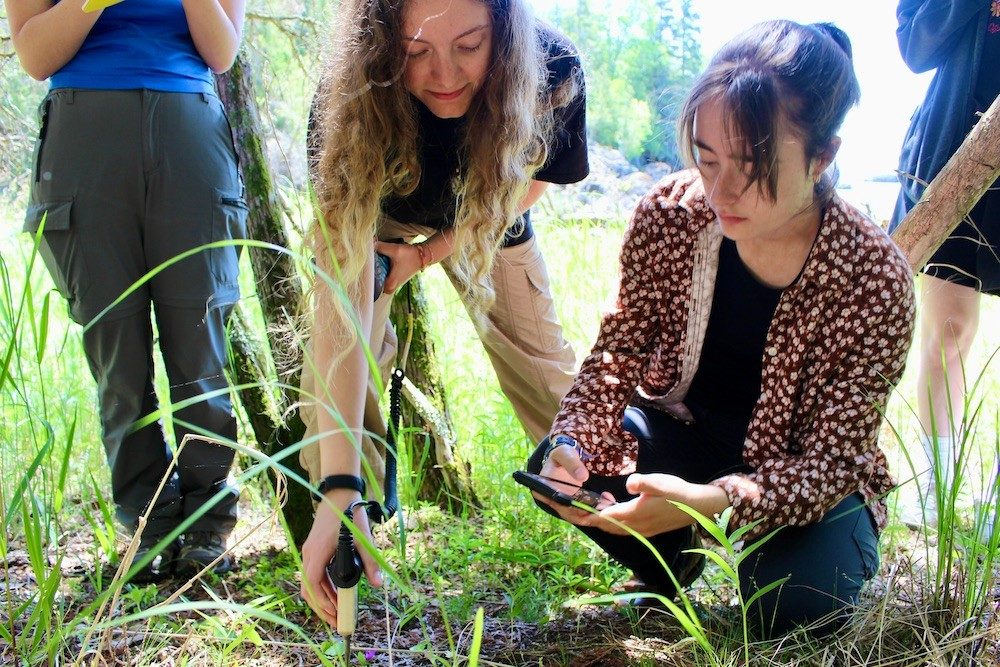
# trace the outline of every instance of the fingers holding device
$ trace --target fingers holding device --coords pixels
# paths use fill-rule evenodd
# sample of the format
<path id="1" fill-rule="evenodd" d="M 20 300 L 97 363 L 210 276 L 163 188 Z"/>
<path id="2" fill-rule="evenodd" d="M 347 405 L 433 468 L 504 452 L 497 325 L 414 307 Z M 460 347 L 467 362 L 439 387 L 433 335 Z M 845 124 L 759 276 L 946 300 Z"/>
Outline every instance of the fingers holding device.
<path id="1" fill-rule="evenodd" d="M 574 501 L 596 509 L 602 509 L 614 503 L 598 493 L 564 481 L 519 470 L 513 473 L 514 480 L 545 498 L 564 506 L 573 506 Z"/>

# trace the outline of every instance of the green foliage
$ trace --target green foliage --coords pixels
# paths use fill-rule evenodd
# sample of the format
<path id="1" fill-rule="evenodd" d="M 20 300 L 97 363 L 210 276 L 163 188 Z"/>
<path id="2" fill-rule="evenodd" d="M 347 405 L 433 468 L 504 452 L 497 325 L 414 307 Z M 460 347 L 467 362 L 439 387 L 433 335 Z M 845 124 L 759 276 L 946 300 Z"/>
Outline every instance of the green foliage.
<path id="1" fill-rule="evenodd" d="M 17 263 L 0 264 L 5 286 L 0 304 L 1 352 L 8 360 L 2 388 L 0 438 L 15 445 L 0 450 L 0 510 L 14 508 L 2 518 L 9 527 L 0 538 L 0 558 L 8 556 L 11 544 L 24 552 L 36 586 L 29 598 L 7 590 L 0 644 L 25 664 L 56 663 L 97 649 L 112 632 L 146 633 L 137 660 L 176 648 L 172 634 L 188 637 L 199 649 L 191 664 L 230 664 L 253 659 L 294 642 L 310 655 L 309 662 L 342 663 L 344 645 L 319 629 L 297 596 L 298 554 L 292 549 L 263 554 L 247 571 L 203 582 L 176 599 L 164 599 L 170 591 L 113 582 L 100 588 L 100 578 L 63 576 L 60 521 L 73 520 L 86 531 L 102 559 L 108 559 L 112 531 L 103 453 L 92 414 L 93 388 L 71 327 L 61 309 L 54 308 L 43 325 L 48 282 L 29 252 L 19 256 L 17 245 L 1 254 Z M 361 604 L 383 601 L 394 624 L 417 632 L 422 639 L 408 648 L 430 664 L 460 664 L 477 632 L 476 610 L 484 608 L 483 646 L 497 623 L 539 624 L 568 615 L 563 602 L 589 594 L 607 594 L 624 573 L 569 526 L 537 510 L 524 492 L 509 481 L 510 471 L 521 467 L 531 448 L 494 383 L 473 329 L 439 268 L 426 272 L 441 349 L 449 349 L 442 371 L 451 396 L 462 457 L 472 461 L 477 491 L 490 502 L 477 517 L 448 515 L 435 507 L 407 505 L 406 540 L 383 533 L 382 565 L 392 583 L 390 594 L 365 589 Z M 606 279 L 615 264 L 622 224 L 554 224 L 538 219 L 539 238 L 550 258 L 550 272 L 560 316 L 575 347 L 581 352 L 595 335 L 598 309 L 611 288 Z M 951 544 L 952 560 L 939 565 L 933 556 L 926 574 L 935 579 L 939 570 L 968 573 L 950 597 L 953 615 L 935 627 L 938 637 L 957 632 L 974 633 L 989 595 L 996 545 L 976 547 L 968 521 L 958 520 L 940 542 Z M 694 598 L 672 602 L 700 663 L 743 664 L 764 649 L 745 641 L 737 623 L 732 633 L 707 622 L 713 608 Z M 246 489 L 258 489 L 262 471 L 276 463 L 240 446 L 245 469 L 239 476 Z M 984 372 L 980 389 L 970 393 L 970 414 L 994 414 L 981 401 L 997 394 L 991 376 Z M 720 538 L 724 550 L 711 552 L 725 589 L 738 554 Z M 996 448 L 997 420 L 981 418 L 978 438 Z M 247 493 L 258 511 L 274 511 L 265 493 Z M 403 456 L 423 456 L 426 448 L 416 442 Z M 753 600 L 740 601 L 738 589 L 732 593 L 739 610 Z M 100 610 L 116 598 L 116 615 Z M 635 633 L 642 634 L 640 618 L 634 617 Z"/>
<path id="2" fill-rule="evenodd" d="M 936 424 L 931 410 L 931 456 L 934 461 L 947 462 L 927 469 L 927 460 L 922 452 L 912 456 L 903 448 L 910 477 L 906 483 L 916 485 L 920 512 L 928 521 L 922 529 L 930 537 L 924 544 L 924 560 L 933 565 L 922 572 L 922 589 L 927 601 L 936 612 L 931 622 L 939 628 L 952 628 L 957 637 L 972 638 L 980 631 L 980 620 L 987 616 L 994 601 L 993 576 L 999 562 L 1000 530 L 995 526 L 1000 510 L 1000 410 L 989 402 L 997 396 L 992 367 L 1000 356 L 1000 348 L 995 348 L 973 379 L 967 375 L 965 365 L 956 371 L 961 373 L 967 390 L 961 402 L 961 414 L 948 414 L 948 420 L 956 426 L 958 432 L 950 451 L 941 451 L 937 433 L 951 431 L 948 426 Z M 971 513 L 964 507 L 970 489 L 975 489 Z M 903 444 L 906 432 L 894 428 L 893 433 L 899 443 Z M 928 474 L 932 479 L 920 483 Z"/>
<path id="3" fill-rule="evenodd" d="M 566 33 L 578 48 L 584 61 L 588 90 L 588 121 L 593 141 L 618 148 L 631 160 L 660 160 L 679 166 L 680 160 L 676 147 L 675 123 L 684 92 L 701 67 L 698 19 L 690 0 L 638 0 L 628 3 L 611 3 L 601 6 L 588 0 L 578 0 L 573 4 L 559 4 L 551 15 L 552 22 Z"/>
<path id="4" fill-rule="evenodd" d="M 160 662 L 159 648 L 173 648 L 179 664 L 237 664 L 260 661 L 266 647 L 272 656 L 305 652 L 307 663 L 343 664 L 345 645 L 316 622 L 298 596 L 299 553 L 292 548 L 255 554 L 256 563 L 224 579 L 207 580 L 168 600 L 170 590 L 101 580 L 101 564 L 118 556 L 91 379 L 80 349 L 79 329 L 70 323 L 28 239 L 3 238 L 0 256 L 0 515 L 4 583 L 0 585 L 0 662 L 63 664 L 77 658 L 97 662 L 107 659 L 99 644 L 114 631 L 143 635 L 135 663 Z M 489 504 L 477 517 L 455 516 L 413 502 L 420 480 L 400 480 L 407 515 L 406 534 L 378 536 L 391 541 L 381 554 L 392 592 L 363 591 L 362 600 L 383 601 L 397 628 L 379 641 L 394 642 L 412 628 L 421 638 L 409 649 L 429 664 L 462 664 L 501 622 L 541 624 L 568 616 L 563 602 L 590 593 L 606 594 L 625 573 L 568 526 L 538 511 L 508 474 L 522 465 L 532 448 L 492 376 L 473 329 L 441 270 L 434 268 L 422 276 L 429 283 L 446 384 L 450 392 L 462 458 L 472 462 L 475 485 Z M 662 159 L 677 164 L 672 126 L 680 95 L 700 68 L 697 21 L 689 0 L 650 0 L 602 5 L 581 0 L 553 16 L 580 48 L 587 68 L 590 124 L 595 139 L 622 148 L 631 159 Z M 971 515 L 956 508 L 958 492 L 943 485 L 938 505 L 953 508 L 932 529 L 922 570 L 928 608 L 948 610 L 918 637 L 974 637 L 991 600 L 999 533 L 984 541 L 986 519 L 997 510 L 997 490 Z M 248 24 L 248 47 L 258 71 L 264 122 L 278 135 L 301 138 L 321 48 L 323 14 L 332 3 L 325 0 L 283 0 L 251 3 L 251 11 L 263 8 Z M 595 338 L 599 310 L 610 294 L 622 224 L 555 224 L 537 220 L 560 317 L 579 356 Z M 37 106 L 45 86 L 26 80 L 11 59 L 0 61 L 0 161 L 0 187 L 23 193 Z M 710 663 L 757 664 L 749 656 L 767 655 L 766 664 L 863 664 L 868 646 L 882 645 L 881 634 L 869 644 L 850 637 L 841 658 L 812 660 L 794 655 L 780 662 L 742 637 L 716 633 L 702 619 L 713 611 L 702 602 L 690 598 L 674 603 L 682 626 Z M 996 381 L 985 371 L 968 398 L 970 422 L 967 463 L 1000 448 Z M 65 523 L 88 535 L 96 571 L 68 575 Z M 259 491 L 261 471 L 279 465 L 242 446 L 245 489 Z M 0 222 L 13 238 L 23 206 L 0 203 Z M 723 543 L 712 557 L 725 583 L 737 555 Z M 275 500 L 265 491 L 246 494 L 255 512 L 273 512 Z M 15 550 L 34 583 L 15 587 Z M 426 446 L 407 437 L 403 457 L 426 457 Z M 995 331 L 1000 311 L 985 303 L 984 331 Z M 877 664 L 920 664 L 924 659 L 899 658 L 909 646 Z M 911 418 L 890 418 L 897 433 L 910 433 Z M 972 655 L 967 638 L 955 648 L 955 658 Z M 899 436 L 900 451 L 913 439 Z M 638 664 L 660 664 L 639 656 Z M 359 653 L 353 665 L 369 660 Z"/>

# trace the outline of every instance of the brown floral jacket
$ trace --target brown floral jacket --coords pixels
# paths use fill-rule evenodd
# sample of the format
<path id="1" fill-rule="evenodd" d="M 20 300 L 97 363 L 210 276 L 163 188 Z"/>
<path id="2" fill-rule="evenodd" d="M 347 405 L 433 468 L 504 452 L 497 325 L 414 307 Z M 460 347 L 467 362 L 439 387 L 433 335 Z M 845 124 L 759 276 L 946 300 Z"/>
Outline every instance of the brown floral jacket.
<path id="1" fill-rule="evenodd" d="M 731 526 L 762 520 L 752 535 L 780 525 L 803 525 L 817 521 L 841 499 L 859 490 L 869 503 L 880 529 L 887 519 L 883 496 L 895 485 L 876 441 L 887 396 L 902 373 L 913 330 L 915 310 L 911 269 L 898 249 L 881 229 L 838 197 L 825 210 L 819 233 L 799 279 L 783 291 L 767 335 L 762 370 L 762 390 L 747 431 L 743 456 L 753 473 L 728 475 L 712 482 L 725 490 L 734 509 Z M 696 171 L 684 171 L 666 178 L 641 200 L 626 231 L 620 256 L 621 274 L 616 307 L 604 317 L 596 343 L 563 402 L 550 433 L 571 435 L 584 448 L 589 470 L 602 475 L 626 474 L 635 470 L 636 439 L 622 428 L 622 414 L 630 400 L 651 401 L 674 415 L 685 416 L 683 401 L 697 368 L 709 316 L 722 237 Z"/>

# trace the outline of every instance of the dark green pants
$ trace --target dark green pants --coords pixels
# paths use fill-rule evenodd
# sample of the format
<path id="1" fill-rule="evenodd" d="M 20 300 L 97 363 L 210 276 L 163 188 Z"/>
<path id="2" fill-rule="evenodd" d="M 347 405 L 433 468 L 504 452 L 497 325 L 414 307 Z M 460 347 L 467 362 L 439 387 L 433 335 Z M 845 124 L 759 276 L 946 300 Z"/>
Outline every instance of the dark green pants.
<path id="1" fill-rule="evenodd" d="M 203 250 L 164 269 L 122 298 L 146 273 L 162 263 L 205 243 L 245 237 L 246 207 L 230 130 L 220 100 L 208 94 L 166 93 L 146 90 L 106 91 L 63 89 L 49 93 L 40 107 L 41 123 L 25 230 L 34 233 L 45 220 L 39 251 L 75 321 L 88 326 L 83 339 L 88 364 L 97 382 L 101 424 L 119 519 L 133 527 L 168 469 L 172 456 L 158 422 L 139 427 L 135 424 L 158 407 L 153 388 L 153 316 L 174 405 L 190 400 L 192 404 L 172 409 L 178 445 L 191 430 L 181 421 L 223 438 L 235 439 L 236 426 L 223 370 L 227 359 L 226 320 L 238 298 L 238 246 Z M 191 529 L 227 533 L 235 522 L 238 493 L 227 482 L 234 450 L 194 439 L 181 452 L 175 472 L 150 513 L 147 536 L 168 532 L 222 489 L 228 492 Z"/>
<path id="2" fill-rule="evenodd" d="M 798 625 L 810 624 L 834 612 L 844 612 L 857 602 L 861 587 L 878 569 L 878 540 L 873 519 L 859 494 L 851 494 L 829 511 L 820 522 L 805 526 L 783 528 L 739 566 L 739 584 L 746 599 L 772 582 L 789 577 L 783 585 L 760 598 L 750 610 L 748 619 L 759 636 L 773 636 L 787 632 Z M 628 407 L 623 425 L 639 439 L 637 473 L 670 473 L 695 483 L 706 483 L 725 474 L 747 470 L 742 460 L 742 439 L 721 419 L 696 413 L 697 421 L 689 426 L 657 410 Z M 672 592 L 674 587 L 656 557 L 634 537 L 613 535 L 599 529 L 583 528 L 585 534 L 652 588 Z M 691 547 L 691 530 L 686 528 L 649 537 L 649 541 L 676 572 L 684 549 Z M 634 497 L 625 490 L 625 477 L 592 476 L 584 486 L 599 492 L 608 491 L 620 501 Z M 532 472 L 540 470 L 546 439 L 527 462 L 527 469 Z M 822 630 L 832 630 L 846 617 L 842 614 Z"/>

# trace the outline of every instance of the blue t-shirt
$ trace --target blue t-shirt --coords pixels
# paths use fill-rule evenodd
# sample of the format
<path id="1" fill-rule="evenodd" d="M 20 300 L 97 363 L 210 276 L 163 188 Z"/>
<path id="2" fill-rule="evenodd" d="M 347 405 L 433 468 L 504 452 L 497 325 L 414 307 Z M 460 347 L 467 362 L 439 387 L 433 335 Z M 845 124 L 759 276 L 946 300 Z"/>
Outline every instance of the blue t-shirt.
<path id="1" fill-rule="evenodd" d="M 211 71 L 198 53 L 191 37 L 181 0 L 126 0 L 104 10 L 76 55 L 50 78 L 50 89 L 69 88 L 100 89 L 106 90 L 147 89 L 168 92 L 214 92 L 214 82 Z"/>

